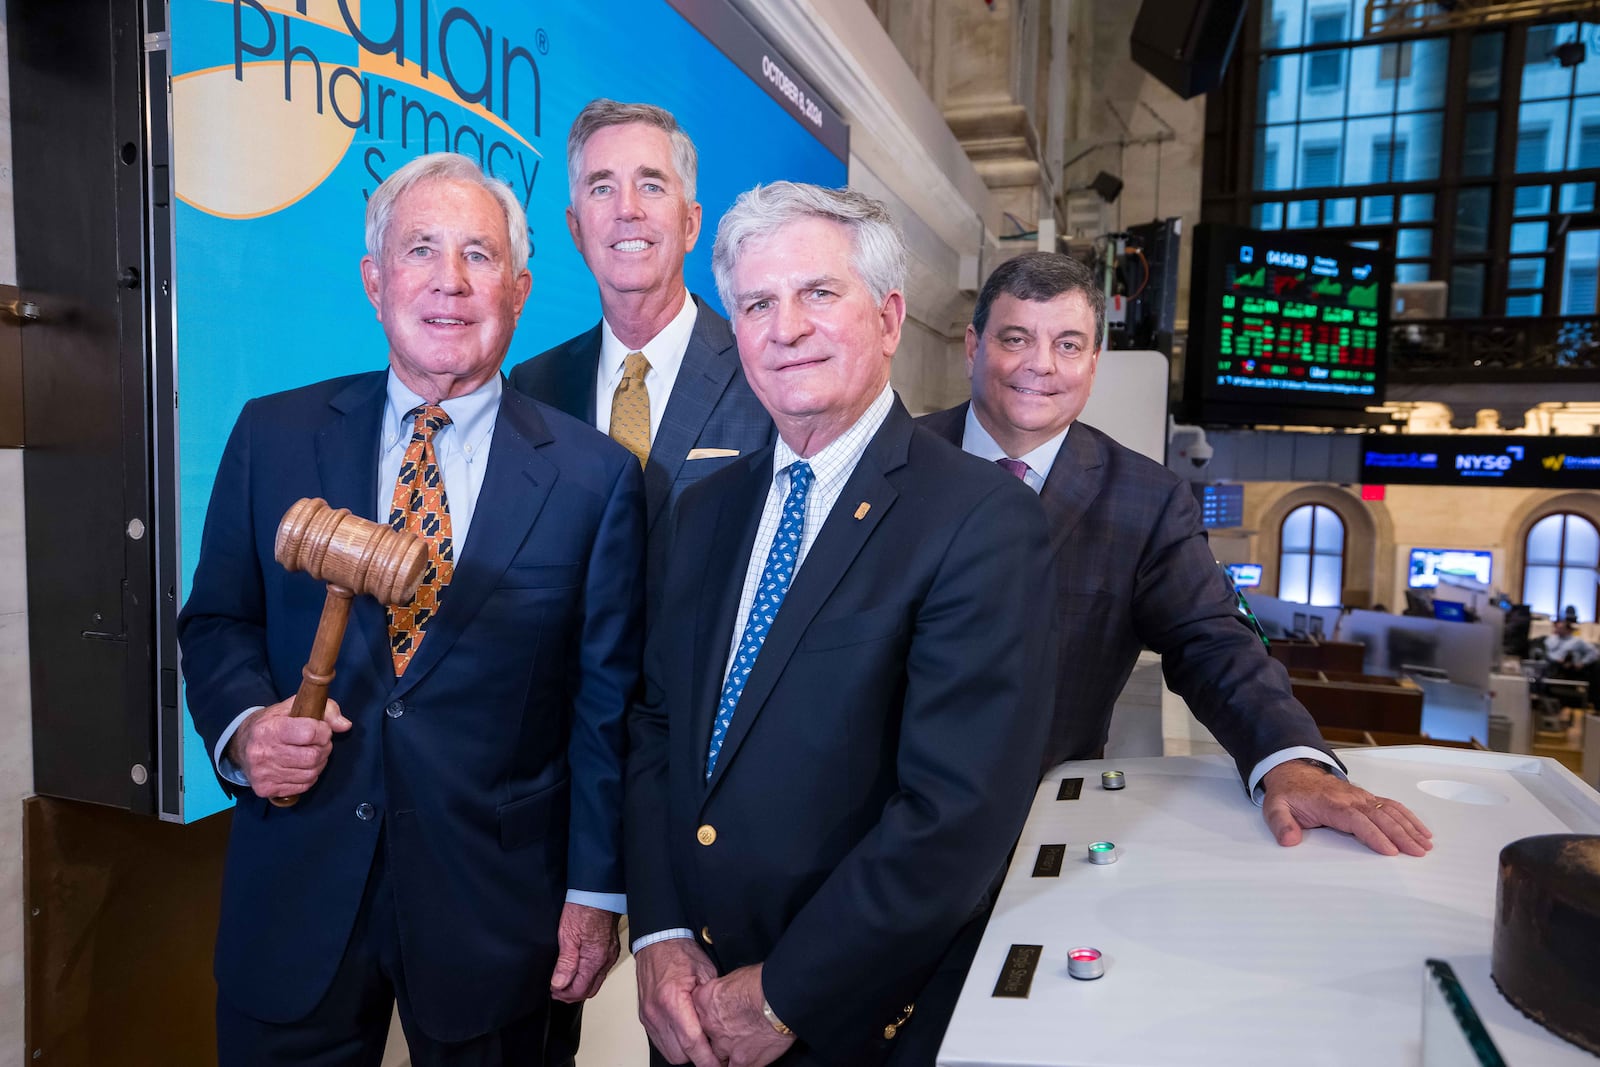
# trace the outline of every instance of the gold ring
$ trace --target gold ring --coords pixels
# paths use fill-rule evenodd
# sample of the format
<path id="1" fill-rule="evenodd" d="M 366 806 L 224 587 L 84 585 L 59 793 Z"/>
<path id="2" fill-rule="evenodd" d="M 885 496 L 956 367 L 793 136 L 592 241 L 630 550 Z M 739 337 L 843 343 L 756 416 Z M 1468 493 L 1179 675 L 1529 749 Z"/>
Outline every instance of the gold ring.
<path id="1" fill-rule="evenodd" d="M 1383 802 L 1379 802 L 1374 805 L 1374 810 L 1382 809 L 1383 806 Z"/>

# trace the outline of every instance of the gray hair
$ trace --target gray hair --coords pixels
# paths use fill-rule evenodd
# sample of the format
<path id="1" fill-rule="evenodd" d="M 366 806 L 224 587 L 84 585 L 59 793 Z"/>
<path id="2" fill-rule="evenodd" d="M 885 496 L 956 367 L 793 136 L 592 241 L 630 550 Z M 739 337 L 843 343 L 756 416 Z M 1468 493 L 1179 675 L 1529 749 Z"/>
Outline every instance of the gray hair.
<path id="1" fill-rule="evenodd" d="M 673 163 L 683 188 L 684 201 L 691 203 L 695 201 L 698 165 L 697 149 L 672 114 L 661 107 L 642 103 L 623 103 L 600 97 L 586 105 L 575 118 L 569 133 L 567 145 L 567 164 L 570 200 L 575 200 L 577 192 L 583 183 L 582 154 L 588 140 L 600 130 L 608 127 L 638 123 L 658 129 L 667 134 L 670 142 Z"/>
<path id="2" fill-rule="evenodd" d="M 423 155 L 407 163 L 387 178 L 369 198 L 365 223 L 365 240 L 368 253 L 381 265 L 388 227 L 393 215 L 395 205 L 405 192 L 420 184 L 433 181 L 450 181 L 475 185 L 489 192 L 501 206 L 505 216 L 513 272 L 526 269 L 530 252 L 530 245 L 525 213 L 522 204 L 508 184 L 488 175 L 470 157 L 452 152 L 438 152 Z"/>
<path id="3" fill-rule="evenodd" d="M 847 188 L 832 189 L 810 184 L 779 181 L 757 186 L 741 194 L 720 221 L 713 250 L 713 272 L 724 308 L 734 314 L 733 273 L 743 246 L 750 241 L 768 238 L 788 223 L 809 218 L 821 218 L 840 223 L 849 229 L 852 243 L 851 266 L 880 305 L 892 290 L 904 290 L 908 255 L 900 229 L 882 203 Z"/>
<path id="4" fill-rule="evenodd" d="M 1096 326 L 1091 346 L 1098 350 L 1104 337 L 1105 295 L 1093 271 L 1081 262 L 1063 254 L 1047 252 L 1034 252 L 1021 255 L 999 264 L 985 282 L 977 299 L 971 325 L 980 336 L 984 333 L 992 306 L 999 295 L 1006 294 L 1023 301 L 1046 302 L 1067 293 L 1081 293 L 1093 313 Z"/>

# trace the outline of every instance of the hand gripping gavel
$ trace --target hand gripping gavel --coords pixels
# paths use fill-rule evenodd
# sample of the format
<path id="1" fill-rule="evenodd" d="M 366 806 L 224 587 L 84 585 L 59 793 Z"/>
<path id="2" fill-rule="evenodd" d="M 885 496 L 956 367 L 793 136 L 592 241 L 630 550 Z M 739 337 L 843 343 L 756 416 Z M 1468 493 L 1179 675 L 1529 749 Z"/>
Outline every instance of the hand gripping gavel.
<path id="1" fill-rule="evenodd" d="M 274 558 L 289 571 L 304 571 L 316 580 L 327 582 L 326 598 L 308 661 L 290 713 L 292 717 L 322 718 L 354 595 L 369 594 L 385 605 L 405 605 L 415 597 L 427 563 L 427 543 L 413 534 L 352 515 L 348 509 L 332 509 L 323 498 L 303 498 L 290 507 L 279 524 L 275 542 Z M 272 797 L 272 803 L 281 807 L 293 806 L 298 797 Z"/>

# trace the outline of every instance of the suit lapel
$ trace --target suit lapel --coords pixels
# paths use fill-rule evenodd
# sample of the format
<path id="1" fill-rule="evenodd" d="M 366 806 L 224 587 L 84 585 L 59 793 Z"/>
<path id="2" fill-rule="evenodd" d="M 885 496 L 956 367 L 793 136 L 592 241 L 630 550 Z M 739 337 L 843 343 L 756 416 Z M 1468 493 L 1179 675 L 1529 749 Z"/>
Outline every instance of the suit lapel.
<path id="1" fill-rule="evenodd" d="M 929 414 L 916 420 L 918 424 L 960 448 L 962 447 L 969 402 L 953 408 Z"/>
<path id="2" fill-rule="evenodd" d="M 558 352 L 546 357 L 556 361 L 551 381 L 552 387 L 548 402 L 564 412 L 592 425 L 596 423 L 596 379 L 601 341 L 601 327 L 598 323 L 594 328 L 572 340 Z"/>
<path id="3" fill-rule="evenodd" d="M 1102 490 L 1104 479 L 1104 452 L 1092 429 L 1082 424 L 1076 424 L 1069 430 L 1040 494 L 1050 529 L 1052 556 L 1058 553 L 1091 504 Z"/>
<path id="4" fill-rule="evenodd" d="M 325 498 L 334 508 L 347 507 L 354 515 L 384 523 L 389 516 L 373 513 L 378 506 L 377 472 L 387 378 L 383 371 L 359 377 L 330 401 L 330 406 L 337 414 L 318 433 L 315 444 L 318 475 Z M 365 643 L 380 678 L 392 676 L 393 668 L 388 641 L 386 608 L 370 596 L 355 597 L 352 607 L 353 629 Z"/>
<path id="5" fill-rule="evenodd" d="M 713 315 L 697 300 L 699 313 L 651 450 L 645 473 L 647 514 L 652 528 L 665 512 L 665 503 L 691 448 L 699 438 L 715 406 L 733 376 L 737 358 L 725 358 L 725 352 L 733 345 Z"/>
<path id="6" fill-rule="evenodd" d="M 716 520 L 702 551 L 704 575 L 701 585 L 694 646 L 690 709 L 695 729 L 694 752 L 703 760 L 708 749 L 735 626 L 742 628 L 744 620 L 736 618 L 746 571 L 739 561 L 748 563 L 772 477 L 772 450 L 770 446 L 748 459 L 745 475 L 733 489 L 720 495 Z M 720 569 L 723 577 L 719 582 L 712 577 Z M 678 551 L 691 550 L 680 544 Z"/>
<path id="7" fill-rule="evenodd" d="M 757 658 L 730 725 L 708 793 L 717 787 L 815 616 L 834 591 L 899 495 L 886 475 L 905 465 L 914 424 L 897 397 L 884 424 L 873 438 L 844 487 L 799 570 Z M 861 503 L 870 505 L 864 516 L 856 518 Z"/>
<path id="8" fill-rule="evenodd" d="M 1040 498 L 1048 519 L 1052 555 L 1058 553 L 1087 510 L 1102 490 L 1104 481 L 1104 449 L 1094 430 L 1083 424 L 1076 424 L 1068 432 L 1040 492 Z M 920 419 L 922 425 L 959 447 L 963 445 L 969 403 Z"/>
<path id="9" fill-rule="evenodd" d="M 499 581 L 547 501 L 558 476 L 558 468 L 540 453 L 538 448 L 554 439 L 533 401 L 507 387 L 503 388 L 489 457 L 467 541 L 460 549 L 453 577 L 442 596 L 438 615 L 430 622 L 421 646 L 395 690 L 397 696 L 415 686 L 446 654 Z"/>

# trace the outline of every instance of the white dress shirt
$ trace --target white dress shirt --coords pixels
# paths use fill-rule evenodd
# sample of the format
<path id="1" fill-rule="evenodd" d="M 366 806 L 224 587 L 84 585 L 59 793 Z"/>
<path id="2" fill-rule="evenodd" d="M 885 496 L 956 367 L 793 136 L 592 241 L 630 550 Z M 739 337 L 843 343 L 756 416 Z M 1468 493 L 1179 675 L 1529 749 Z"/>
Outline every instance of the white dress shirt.
<path id="1" fill-rule="evenodd" d="M 1247 785 L 1252 800 L 1259 806 L 1264 800 L 1264 790 L 1260 784 L 1263 777 L 1276 766 L 1295 759 L 1312 759 L 1343 778 L 1338 768 L 1328 763 L 1325 752 L 1306 746 L 1292 746 L 1267 755 L 1252 768 Z M 1040 492 L 1070 429 L 1070 424 L 1062 432 L 1024 455 L 1009 458 L 1020 459 L 1029 466 L 1023 480 L 1036 493 Z M 993 461 L 1009 456 L 978 421 L 975 406 L 969 404 L 962 443 L 963 450 L 978 457 Z"/>
<path id="2" fill-rule="evenodd" d="M 502 378 L 497 374 L 473 392 L 439 402 L 452 421 L 434 434 L 434 450 L 440 467 L 450 514 L 452 546 L 458 561 L 468 538 L 491 449 L 501 398 Z M 409 411 L 427 402 L 402 383 L 391 368 L 381 427 L 375 510 L 379 522 L 388 522 L 396 483 L 415 423 L 405 417 Z M 224 754 L 231 739 L 244 720 L 263 706 L 247 708 L 225 729 L 212 756 L 220 774 L 242 788 L 250 785 L 242 770 Z M 626 909 L 624 895 L 569 889 L 565 900 L 622 914 Z"/>
<path id="3" fill-rule="evenodd" d="M 644 379 L 650 402 L 650 440 L 654 442 L 697 320 L 698 306 L 686 289 L 683 296 L 684 303 L 678 314 L 655 336 L 638 349 L 630 349 L 617 338 L 609 323 L 602 319 L 601 342 L 596 381 L 596 428 L 608 435 L 613 395 L 622 378 L 626 358 L 632 351 L 641 351 L 651 366 Z"/>
<path id="4" fill-rule="evenodd" d="M 797 579 L 809 550 L 872 439 L 887 418 L 895 397 L 888 384 L 850 428 L 806 461 L 813 471 L 813 482 L 807 495 L 801 542 L 791 583 Z M 802 458 L 779 436 L 775 446 L 773 474 L 749 558 L 723 676 L 725 684 L 735 658 L 771 546 L 781 524 L 783 508 L 791 483 L 790 467 Z M 680 938 L 694 938 L 692 929 L 675 928 L 642 935 L 631 943 L 633 953 L 653 943 Z"/>

